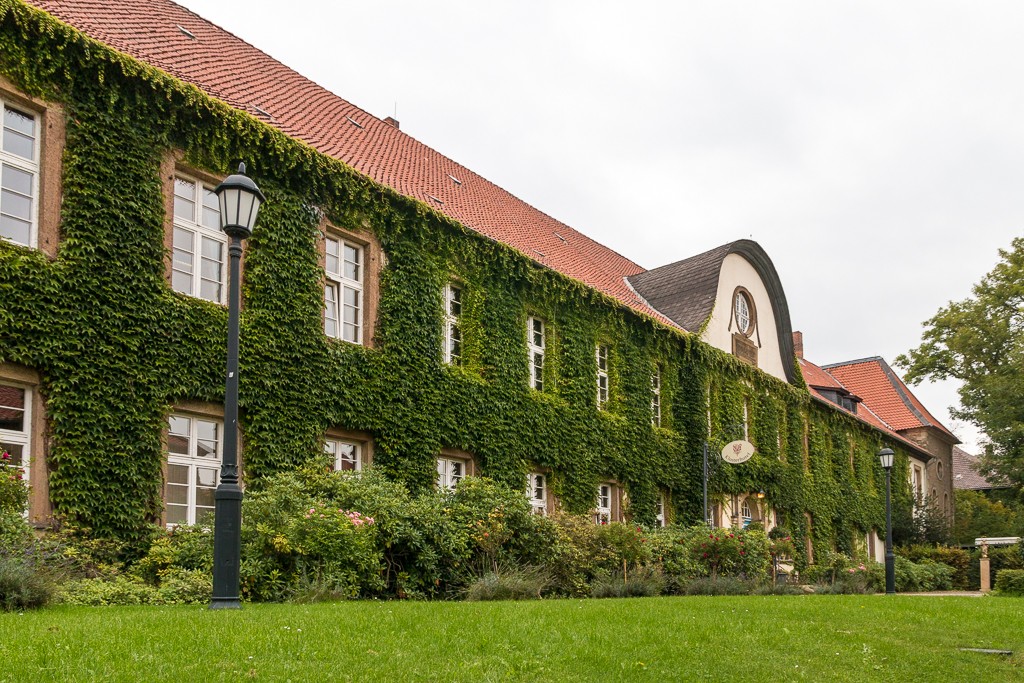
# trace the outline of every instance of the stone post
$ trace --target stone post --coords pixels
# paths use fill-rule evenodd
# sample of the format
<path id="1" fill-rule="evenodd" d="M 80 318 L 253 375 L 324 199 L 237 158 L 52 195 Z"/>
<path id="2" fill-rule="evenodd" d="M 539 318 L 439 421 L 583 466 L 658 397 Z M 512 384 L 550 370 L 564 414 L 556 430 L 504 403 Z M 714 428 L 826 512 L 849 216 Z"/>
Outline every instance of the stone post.
<path id="1" fill-rule="evenodd" d="M 990 562 L 988 555 L 988 544 L 984 540 L 981 545 L 980 574 L 980 589 L 982 593 L 987 593 L 991 591 Z"/>

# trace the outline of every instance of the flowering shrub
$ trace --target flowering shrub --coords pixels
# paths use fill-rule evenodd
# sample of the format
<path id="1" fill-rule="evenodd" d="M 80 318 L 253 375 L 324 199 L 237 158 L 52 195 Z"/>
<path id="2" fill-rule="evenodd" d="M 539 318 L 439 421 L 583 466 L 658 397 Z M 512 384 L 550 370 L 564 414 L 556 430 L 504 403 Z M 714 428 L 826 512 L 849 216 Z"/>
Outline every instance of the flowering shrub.
<path id="1" fill-rule="evenodd" d="M 6 450 L 0 449 L 0 514 L 7 513 L 14 513 L 21 515 L 27 507 L 28 497 L 28 488 L 22 468 L 14 464 L 12 456 Z"/>
<path id="2" fill-rule="evenodd" d="M 293 553 L 298 576 L 338 597 L 357 597 L 362 591 L 373 592 L 382 588 L 381 571 L 382 554 L 377 547 L 373 518 L 356 511 L 347 510 L 320 503 L 309 508 L 301 515 L 293 518 L 286 531 L 287 548 Z"/>

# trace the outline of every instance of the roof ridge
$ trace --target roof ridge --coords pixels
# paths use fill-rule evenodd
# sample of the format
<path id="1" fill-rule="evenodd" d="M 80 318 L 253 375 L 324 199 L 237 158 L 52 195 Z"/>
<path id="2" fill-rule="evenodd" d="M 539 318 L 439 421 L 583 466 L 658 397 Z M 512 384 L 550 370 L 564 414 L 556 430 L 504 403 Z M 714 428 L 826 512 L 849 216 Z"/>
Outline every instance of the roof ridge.
<path id="1" fill-rule="evenodd" d="M 824 369 L 846 366 L 862 364 L 869 362 L 881 361 L 885 363 L 883 356 L 875 355 L 877 356 L 866 357 L 848 361 L 826 364 L 819 366 Z"/>

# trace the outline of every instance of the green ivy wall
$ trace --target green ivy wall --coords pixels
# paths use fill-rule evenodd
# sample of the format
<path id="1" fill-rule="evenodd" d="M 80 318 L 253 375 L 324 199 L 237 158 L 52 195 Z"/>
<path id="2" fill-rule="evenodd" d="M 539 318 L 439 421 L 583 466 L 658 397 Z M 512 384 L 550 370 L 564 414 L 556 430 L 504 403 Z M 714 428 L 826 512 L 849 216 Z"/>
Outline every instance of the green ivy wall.
<path id="1" fill-rule="evenodd" d="M 102 536 L 141 539 L 161 509 L 161 433 L 172 407 L 186 400 L 222 402 L 227 314 L 223 307 L 173 293 L 165 281 L 164 204 L 159 167 L 168 150 L 181 150 L 188 165 L 225 175 L 241 158 L 268 198 L 245 258 L 240 384 L 247 485 L 314 456 L 328 427 L 369 431 L 375 440 L 375 465 L 415 490 L 433 486 L 436 455 L 443 446 L 469 450 L 487 475 L 521 489 L 529 467 L 548 467 L 564 507 L 581 512 L 592 508 L 597 481 L 612 477 L 626 486 L 634 520 L 653 523 L 658 488 L 669 493 L 676 522 L 700 520 L 701 445 L 708 436 L 707 398 L 710 394 L 712 446 L 721 446 L 749 400 L 756 456 L 743 465 L 717 467 L 711 485 L 715 493 L 766 490 L 768 502 L 783 512 L 797 536 L 806 534 L 804 512 L 812 514 L 815 545 L 850 550 L 852 536 L 883 524 L 884 476 L 875 459 L 881 435 L 811 400 L 805 387 L 788 386 L 689 336 L 664 327 L 447 219 L 182 83 L 100 45 L 18 0 L 0 0 L 0 72 L 27 94 L 62 104 L 68 116 L 58 257 L 0 242 L 0 359 L 38 370 L 47 406 L 51 500 L 58 513 Z M 337 227 L 375 235 L 388 258 L 381 276 L 375 349 L 327 340 L 322 329 L 322 284 L 317 249 L 321 211 Z M 442 286 L 455 275 L 464 285 L 465 366 L 442 365 Z M 527 389 L 526 316 L 543 316 L 551 330 L 544 393 Z M 605 411 L 595 409 L 595 341 L 611 344 L 611 399 Z M 662 369 L 663 427 L 650 426 L 650 376 L 657 363 Z M 904 477 L 897 476 L 896 508 L 909 511 L 910 494 Z M 898 471 L 906 471 L 907 453 L 898 448 Z M 808 424 L 809 459 L 804 458 L 804 422 Z"/>

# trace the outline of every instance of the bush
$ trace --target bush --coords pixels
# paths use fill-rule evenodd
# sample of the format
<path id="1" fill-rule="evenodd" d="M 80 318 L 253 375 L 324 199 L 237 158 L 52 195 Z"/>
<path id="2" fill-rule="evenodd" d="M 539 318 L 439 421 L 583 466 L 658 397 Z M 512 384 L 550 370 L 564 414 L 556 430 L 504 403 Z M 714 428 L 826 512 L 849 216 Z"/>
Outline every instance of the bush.
<path id="1" fill-rule="evenodd" d="M 625 575 L 621 572 L 602 573 L 598 575 L 592 583 L 591 596 L 596 598 L 651 597 L 660 595 L 665 590 L 666 582 L 661 570 L 653 567 L 638 567 L 631 573 Z"/>
<path id="2" fill-rule="evenodd" d="M 470 584 L 465 593 L 465 600 L 470 601 L 517 600 L 539 599 L 542 592 L 550 582 L 550 578 L 543 569 L 535 567 L 506 570 L 498 573 L 490 572 Z"/>
<path id="3" fill-rule="evenodd" d="M 11 455 L 0 446 L 0 514 L 7 513 L 16 513 L 20 516 L 27 507 L 28 499 L 28 486 L 22 469 L 14 464 Z"/>
<path id="4" fill-rule="evenodd" d="M 881 570 L 881 581 L 884 586 L 884 567 L 875 562 L 869 565 L 861 564 L 843 569 L 837 574 L 831 582 L 816 584 L 813 591 L 818 594 L 862 594 L 876 592 L 876 583 L 879 579 L 879 570 Z"/>
<path id="5" fill-rule="evenodd" d="M 959 590 L 967 590 L 971 587 L 969 566 L 971 562 L 971 557 L 969 552 L 963 549 L 945 546 L 936 546 L 920 544 L 896 549 L 897 553 L 916 563 L 924 561 L 945 564 L 953 570 L 952 579 L 952 588 Z"/>
<path id="6" fill-rule="evenodd" d="M 925 592 L 947 590 L 952 590 L 953 568 L 947 565 L 926 560 L 919 563 L 915 563 L 902 556 L 896 556 L 895 561 L 895 587 L 898 592 Z M 876 575 L 872 575 L 872 585 L 877 590 L 884 590 L 884 570 Z"/>
<path id="7" fill-rule="evenodd" d="M 590 594 L 590 585 L 596 575 L 602 571 L 613 571 L 618 563 L 618 559 L 610 548 L 599 541 L 599 526 L 587 517 L 557 513 L 548 518 L 554 533 L 555 540 L 547 566 L 552 580 L 551 589 L 558 595 L 574 597 L 582 597 Z"/>
<path id="8" fill-rule="evenodd" d="M 108 579 L 92 578 L 71 580 L 61 586 L 58 596 L 59 601 L 65 604 L 91 606 L 152 604 L 156 601 L 157 589 L 146 584 L 140 578 L 122 575 Z"/>
<path id="9" fill-rule="evenodd" d="M 51 599 L 55 589 L 55 579 L 43 564 L 32 553 L 19 555 L 10 555 L 0 554 L 0 608 L 4 611 L 15 611 L 45 606 Z"/>
<path id="10" fill-rule="evenodd" d="M 683 588 L 683 595 L 706 595 L 710 596 L 721 595 L 746 595 L 751 593 L 754 588 L 754 584 L 735 577 L 721 577 L 717 578 L 703 577 L 688 582 Z"/>
<path id="11" fill-rule="evenodd" d="M 995 588 L 999 595 L 1020 597 L 1024 597 L 1024 570 L 1019 570 L 1005 569 L 996 574 Z"/>
<path id="12" fill-rule="evenodd" d="M 767 536 L 761 531 L 724 528 L 718 529 L 709 529 L 705 527 L 695 527 L 700 530 L 698 535 L 690 537 L 690 551 L 693 561 L 702 569 L 701 573 L 715 579 L 721 576 L 739 577 L 755 582 L 765 581 L 769 575 L 771 563 Z"/>
<path id="13" fill-rule="evenodd" d="M 675 594 L 681 594 L 685 585 L 694 579 L 706 573 L 706 568 L 694 558 L 691 548 L 693 544 L 706 536 L 708 529 L 702 526 L 687 528 L 669 526 L 654 530 L 650 537 L 652 561 L 659 566 L 666 581 L 666 591 Z"/>

